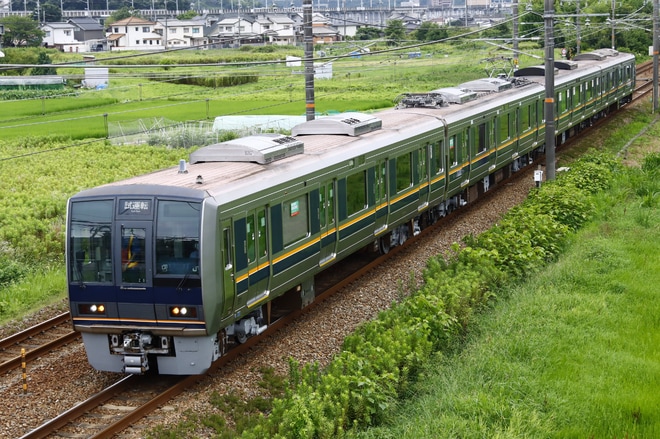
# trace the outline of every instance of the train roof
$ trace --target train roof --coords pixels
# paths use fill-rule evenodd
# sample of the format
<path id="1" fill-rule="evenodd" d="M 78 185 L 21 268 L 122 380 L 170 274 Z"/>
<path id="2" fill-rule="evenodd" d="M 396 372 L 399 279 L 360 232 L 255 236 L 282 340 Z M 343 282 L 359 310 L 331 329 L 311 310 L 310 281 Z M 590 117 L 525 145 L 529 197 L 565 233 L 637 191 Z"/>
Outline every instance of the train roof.
<path id="1" fill-rule="evenodd" d="M 443 89 L 433 90 L 432 108 L 423 106 L 384 110 L 372 114 L 352 113 L 303 123 L 292 130 L 292 136 L 270 135 L 253 136 L 203 148 L 190 154 L 190 162 L 184 172 L 177 166 L 105 185 L 115 189 L 119 186 L 142 185 L 158 185 L 179 187 L 202 191 L 221 202 L 239 198 L 253 192 L 265 180 L 270 188 L 295 179 L 313 175 L 322 169 L 340 164 L 360 155 L 375 152 L 388 145 L 409 142 L 412 138 L 421 139 L 438 129 L 454 122 L 475 117 L 488 111 L 495 111 L 506 103 L 521 97 L 538 95 L 545 93 L 544 78 L 530 71 L 529 76 L 517 76 L 512 88 L 497 80 L 472 81 L 462 88 L 456 87 L 469 97 L 458 98 L 461 104 L 441 103 Z M 555 84 L 565 83 L 614 64 L 634 60 L 634 56 L 613 51 L 578 57 L 572 63 L 576 67 L 556 69 Z M 282 154 L 288 148 L 295 150 L 295 154 Z M 350 131 L 351 122 L 357 130 Z M 273 142 L 279 142 L 280 147 L 273 146 Z M 484 86 L 496 91 L 483 90 Z"/>

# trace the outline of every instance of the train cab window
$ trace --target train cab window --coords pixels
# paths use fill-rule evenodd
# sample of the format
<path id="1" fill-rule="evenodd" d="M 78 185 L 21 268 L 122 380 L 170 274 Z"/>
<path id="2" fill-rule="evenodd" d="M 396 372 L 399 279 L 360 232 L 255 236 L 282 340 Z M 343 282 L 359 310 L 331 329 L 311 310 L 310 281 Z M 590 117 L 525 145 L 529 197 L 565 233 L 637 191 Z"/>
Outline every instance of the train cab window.
<path id="1" fill-rule="evenodd" d="M 283 242 L 285 246 L 292 244 L 308 236 L 309 235 L 308 206 L 307 195 L 303 195 L 289 200 L 283 203 L 283 217 L 282 221 L 283 233 Z"/>
<path id="2" fill-rule="evenodd" d="M 411 187 L 412 183 L 411 161 L 411 157 L 410 153 L 406 153 L 396 158 L 396 189 L 397 193 L 401 192 Z"/>
<path id="3" fill-rule="evenodd" d="M 347 213 L 349 216 L 361 211 L 367 207 L 366 200 L 366 174 L 363 170 L 348 176 L 346 180 L 347 184 Z"/>
<path id="4" fill-rule="evenodd" d="M 453 135 L 449 137 L 449 162 L 451 167 L 457 166 L 458 164 L 457 154 L 456 147 L 456 135 Z"/>
<path id="5" fill-rule="evenodd" d="M 163 275 L 175 275 L 198 274 L 199 260 L 199 245 L 201 214 L 201 203 L 197 202 L 173 201 L 165 201 L 161 200 L 158 204 L 156 224 L 156 274 Z"/>
<path id="6" fill-rule="evenodd" d="M 230 270 L 233 266 L 233 255 L 231 251 L 231 231 L 227 228 L 223 228 L 223 252 L 224 258 L 225 270 Z"/>
<path id="7" fill-rule="evenodd" d="M 121 260 L 122 258 L 121 277 L 122 283 L 146 283 L 147 279 L 146 274 L 146 228 L 126 227 L 121 227 Z"/>
<path id="8" fill-rule="evenodd" d="M 113 206 L 113 200 L 101 200 L 97 201 L 72 202 L 70 210 L 70 237 L 68 258 L 70 277 L 70 282 L 112 282 L 112 253 L 111 249 Z"/>

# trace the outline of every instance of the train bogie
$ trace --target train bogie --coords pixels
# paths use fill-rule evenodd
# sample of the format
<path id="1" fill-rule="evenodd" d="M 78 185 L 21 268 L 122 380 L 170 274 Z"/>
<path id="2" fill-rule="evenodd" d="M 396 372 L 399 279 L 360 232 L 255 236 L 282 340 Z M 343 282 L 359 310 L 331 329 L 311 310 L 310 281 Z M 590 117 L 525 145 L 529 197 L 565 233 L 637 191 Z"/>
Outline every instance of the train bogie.
<path id="1" fill-rule="evenodd" d="M 85 191 L 71 198 L 68 209 L 67 260 L 70 306 L 75 329 L 81 331 L 91 365 L 100 370 L 134 373 L 155 369 L 164 374 L 200 374 L 231 345 L 261 333 L 286 310 L 303 307 L 315 301 L 315 277 L 339 260 L 364 249 L 386 253 L 433 222 L 482 195 L 511 174 L 528 165 L 544 147 L 545 122 L 542 77 L 532 76 L 511 81 L 511 88 L 498 81 L 489 81 L 496 90 L 460 92 L 445 89 L 405 98 L 396 108 L 371 115 L 353 113 L 309 121 L 293 129 L 292 136 L 272 135 L 253 136 L 199 149 L 191 154 L 188 164 Z M 558 137 L 575 134 L 594 119 L 627 101 L 634 86 L 634 57 L 623 54 L 576 62 L 576 69 L 560 70 L 556 78 Z M 528 76 L 543 70 L 527 69 Z"/>

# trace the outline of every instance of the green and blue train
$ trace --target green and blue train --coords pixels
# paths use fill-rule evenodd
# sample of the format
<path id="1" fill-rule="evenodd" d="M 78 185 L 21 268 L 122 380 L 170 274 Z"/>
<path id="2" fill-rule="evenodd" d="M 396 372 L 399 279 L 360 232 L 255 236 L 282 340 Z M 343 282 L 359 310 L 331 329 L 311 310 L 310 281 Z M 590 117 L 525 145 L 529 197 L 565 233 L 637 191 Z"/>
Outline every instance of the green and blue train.
<path id="1" fill-rule="evenodd" d="M 66 258 L 70 307 L 75 330 L 81 332 L 90 364 L 97 370 L 139 374 L 151 369 L 163 374 L 201 374 L 232 345 L 262 333 L 277 317 L 278 310 L 309 305 L 315 298 L 315 277 L 338 261 L 365 248 L 384 253 L 454 209 L 472 201 L 519 169 L 544 150 L 544 70 L 542 66 L 521 69 L 511 78 L 489 78 L 431 92 L 402 95 L 395 108 L 371 114 L 349 113 L 319 118 L 297 125 L 290 135 L 268 134 L 250 136 L 201 148 L 171 168 L 83 191 L 69 199 L 67 214 Z M 608 49 L 578 55 L 573 61 L 557 61 L 555 78 L 556 138 L 559 143 L 631 100 L 635 83 L 635 57 Z"/>

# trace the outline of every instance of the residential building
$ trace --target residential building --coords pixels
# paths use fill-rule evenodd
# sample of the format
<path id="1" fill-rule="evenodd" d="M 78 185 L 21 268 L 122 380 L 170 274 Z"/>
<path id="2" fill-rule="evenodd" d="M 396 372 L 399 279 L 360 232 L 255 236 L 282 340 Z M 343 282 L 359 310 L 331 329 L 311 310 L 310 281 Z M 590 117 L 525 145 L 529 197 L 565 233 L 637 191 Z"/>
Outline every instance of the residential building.
<path id="1" fill-rule="evenodd" d="M 155 27 L 154 31 L 163 37 L 163 48 L 172 49 L 190 47 L 201 47 L 206 48 L 208 40 L 204 33 L 206 26 L 205 21 L 201 20 L 160 19 Z"/>
<path id="2" fill-rule="evenodd" d="M 50 48 L 55 48 L 61 51 L 68 52 L 74 52 L 85 51 L 85 45 L 75 39 L 76 26 L 70 23 L 57 22 L 55 23 L 46 23 L 40 26 L 41 29 L 45 34 L 43 38 L 43 46 Z"/>
<path id="3" fill-rule="evenodd" d="M 164 37 L 155 31 L 159 23 L 136 17 L 130 17 L 110 24 L 108 30 L 107 38 L 110 46 L 110 50 L 115 51 L 135 50 L 139 51 L 160 50 L 164 50 L 163 39 Z"/>

